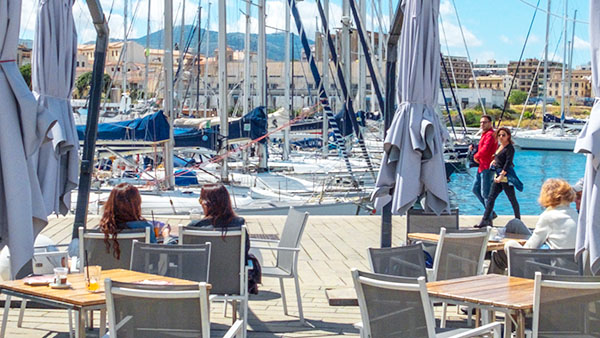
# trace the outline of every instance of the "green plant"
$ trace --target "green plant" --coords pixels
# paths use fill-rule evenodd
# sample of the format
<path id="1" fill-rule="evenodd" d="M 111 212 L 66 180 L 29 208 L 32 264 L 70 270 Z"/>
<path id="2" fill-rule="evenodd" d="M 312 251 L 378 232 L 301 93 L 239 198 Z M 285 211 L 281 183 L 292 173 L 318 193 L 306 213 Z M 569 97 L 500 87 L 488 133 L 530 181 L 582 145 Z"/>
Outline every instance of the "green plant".
<path id="1" fill-rule="evenodd" d="M 479 126 L 479 122 L 481 115 L 482 114 L 478 112 L 473 110 L 465 110 L 467 111 L 463 111 L 463 116 L 464 114 L 465 121 L 468 127 L 477 127 Z"/>
<path id="2" fill-rule="evenodd" d="M 522 104 L 526 101 L 527 97 L 527 93 L 525 91 L 515 90 L 510 94 L 509 101 L 509 103 L 514 105 L 518 105 Z"/>
<path id="3" fill-rule="evenodd" d="M 524 118 L 527 119 L 531 119 L 535 118 L 535 113 L 534 115 L 533 111 L 526 110 L 523 115 Z"/>
<path id="4" fill-rule="evenodd" d="M 90 88 L 92 76 L 92 71 L 83 74 L 79 76 L 76 80 L 75 85 L 76 95 L 73 95 L 78 98 L 82 98 L 87 95 Z M 107 94 L 110 88 L 111 82 L 111 78 L 108 74 L 104 73 L 103 79 L 102 90 L 103 94 Z"/>
<path id="5" fill-rule="evenodd" d="M 21 74 L 27 85 L 31 90 L 31 64 L 27 64 L 22 66 L 21 65 L 20 70 Z"/>

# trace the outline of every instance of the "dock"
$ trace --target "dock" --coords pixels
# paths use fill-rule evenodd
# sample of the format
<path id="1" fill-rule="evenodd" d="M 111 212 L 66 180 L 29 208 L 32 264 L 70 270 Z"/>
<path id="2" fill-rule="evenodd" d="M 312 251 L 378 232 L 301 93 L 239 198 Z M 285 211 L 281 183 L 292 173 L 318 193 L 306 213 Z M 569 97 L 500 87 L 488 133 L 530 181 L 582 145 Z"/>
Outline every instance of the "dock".
<path id="1" fill-rule="evenodd" d="M 310 216 L 301 243 L 302 248 L 299 258 L 299 272 L 304 313 L 307 322 L 304 326 L 299 323 L 293 280 L 285 280 L 289 316 L 284 316 L 278 280 L 273 278 L 264 278 L 258 295 L 250 295 L 248 337 L 324 337 L 340 335 L 358 336 L 358 330 L 352 326 L 361 320 L 358 306 L 329 306 L 325 290 L 347 290 L 353 287 L 350 268 L 369 270 L 367 247 L 379 247 L 381 216 Z M 19 308 L 11 308 L 6 337 L 68 337 L 68 326 L 67 311 L 31 307 L 26 310 L 21 328 L 17 327 Z M 244 216 L 250 233 L 254 235 L 280 235 L 286 216 Z M 74 216 L 56 217 L 51 216 L 49 225 L 41 232 L 58 244 L 70 243 Z M 231 323 L 231 306 L 226 317 L 223 314 L 223 303 L 214 303 L 211 310 L 212 336 L 222 336 L 227 325 Z M 393 245 L 399 245 L 404 241 L 406 229 L 405 217 L 393 216 Z M 188 224 L 189 216 L 154 217 L 175 227 L 179 224 Z M 460 216 L 459 224 L 463 227 L 470 227 L 478 223 L 481 216 Z M 467 317 L 451 308 L 449 312 L 449 327 Z M 264 251 L 263 256 L 263 265 L 275 264 L 273 253 Z M 513 216 L 500 216 L 493 222 L 497 227 L 506 224 Z M 523 216 L 524 223 L 533 229 L 538 216 Z M 99 216 L 89 216 L 88 227 L 94 227 L 98 224 Z"/>

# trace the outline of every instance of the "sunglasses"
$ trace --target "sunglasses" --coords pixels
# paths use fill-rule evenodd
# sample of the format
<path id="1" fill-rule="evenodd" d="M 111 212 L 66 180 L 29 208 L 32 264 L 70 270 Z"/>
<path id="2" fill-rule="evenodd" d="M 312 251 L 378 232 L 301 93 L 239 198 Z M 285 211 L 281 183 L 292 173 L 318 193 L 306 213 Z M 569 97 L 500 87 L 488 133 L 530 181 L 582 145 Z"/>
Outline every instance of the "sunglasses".
<path id="1" fill-rule="evenodd" d="M 505 134 L 500 134 L 497 136 L 502 137 L 506 137 L 509 135 Z"/>

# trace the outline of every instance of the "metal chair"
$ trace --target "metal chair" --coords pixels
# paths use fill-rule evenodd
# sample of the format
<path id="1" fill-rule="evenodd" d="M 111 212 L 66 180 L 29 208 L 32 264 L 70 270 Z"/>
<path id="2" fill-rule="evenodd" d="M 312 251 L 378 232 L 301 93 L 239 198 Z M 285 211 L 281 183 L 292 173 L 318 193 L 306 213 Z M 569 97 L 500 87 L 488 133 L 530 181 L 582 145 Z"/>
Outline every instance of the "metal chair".
<path id="1" fill-rule="evenodd" d="M 276 246 L 259 246 L 252 244 L 252 248 L 268 250 L 276 250 L 276 266 L 262 266 L 262 277 L 274 277 L 279 279 L 280 284 L 282 301 L 285 315 L 288 315 L 287 305 L 283 280 L 285 278 L 294 278 L 300 322 L 304 324 L 304 319 L 300 289 L 298 278 L 298 271 L 297 267 L 301 238 L 308 219 L 309 213 L 296 211 L 293 207 L 290 207 L 282 233 L 280 240 L 253 239 L 252 242 L 263 242 L 277 244 Z"/>
<path id="2" fill-rule="evenodd" d="M 575 261 L 575 256 L 574 249 L 535 249 L 511 247 L 507 247 L 508 271 L 508 275 L 523 278 L 534 279 L 536 272 L 540 272 L 544 275 L 573 275 L 577 276 L 582 274 L 582 267 L 579 263 Z"/>
<path id="3" fill-rule="evenodd" d="M 429 299 L 424 277 L 415 278 L 401 277 L 369 273 L 352 269 L 352 274 L 360 308 L 362 323 L 361 337 L 438 337 L 442 335 L 436 333 L 435 321 L 432 304 Z M 486 333 L 493 333 L 494 337 L 500 337 L 501 323 L 495 322 L 473 329 L 458 329 L 444 332 L 443 337 L 469 337 L 480 336 Z"/>
<path id="4" fill-rule="evenodd" d="M 406 233 L 439 233 L 440 229 L 443 227 L 447 229 L 459 229 L 459 209 L 454 209 L 450 210 L 450 213 L 445 213 L 438 215 L 433 212 L 428 212 L 421 209 L 412 209 L 412 208 L 407 211 L 406 225 L 407 223 L 407 229 Z"/>
<path id="5" fill-rule="evenodd" d="M 109 335 L 113 337 L 210 337 L 210 328 L 207 283 L 202 282 L 197 285 L 153 285 L 133 283 L 124 283 L 105 279 L 106 302 L 109 318 Z M 237 320 L 223 337 L 234 337 L 242 334 L 243 320 Z"/>
<path id="6" fill-rule="evenodd" d="M 490 230 L 489 226 L 485 232 L 459 232 L 447 234 L 446 229 L 441 227 L 437 250 L 436 251 L 432 269 L 428 269 L 428 281 L 437 281 L 479 275 L 483 273 L 483 266 Z M 446 321 L 446 317 L 447 303 L 443 303 L 443 307 L 441 323 L 441 327 L 445 327 Z"/>
<path id="7" fill-rule="evenodd" d="M 535 272 L 535 278 L 532 333 L 533 337 L 600 337 L 600 277 L 576 276 L 552 276 L 544 275 L 540 272 Z"/>
<path id="8" fill-rule="evenodd" d="M 80 271 L 84 271 L 83 268 L 86 264 L 93 265 L 100 265 L 104 269 L 129 269 L 131 262 L 131 255 L 134 240 L 142 241 L 146 243 L 150 243 L 150 233 L 151 229 L 148 227 L 144 229 L 126 229 L 117 234 L 117 239 L 119 242 L 120 254 L 120 258 L 117 260 L 113 254 L 112 247 L 108 251 L 104 241 L 105 237 L 104 233 L 98 229 L 85 229 L 79 226 L 79 236 L 80 242 L 79 249 Z M 85 258 L 87 250 L 87 263 Z M 112 241 L 112 237 L 108 240 Z"/>
<path id="9" fill-rule="evenodd" d="M 406 277 L 427 277 L 425 262 L 422 242 L 410 245 L 391 248 L 368 248 L 368 255 L 371 268 L 374 273 Z"/>
<path id="10" fill-rule="evenodd" d="M 210 263 L 210 250 L 211 246 L 210 242 L 203 244 L 173 245 L 166 245 L 135 242 L 134 240 L 131 261 L 130 270 L 153 274 L 200 282 L 208 282 Z"/>
<path id="11" fill-rule="evenodd" d="M 247 232 L 245 224 L 238 230 L 231 229 L 225 232 L 218 230 L 204 230 L 200 227 L 191 227 L 179 225 L 179 244 L 201 244 L 210 243 L 211 252 L 210 257 L 208 280 L 212 286 L 211 291 L 211 300 L 231 301 L 240 302 L 240 314 L 243 319 L 243 336 L 246 337 L 246 332 L 248 309 L 248 271 L 245 260 L 245 247 Z"/>

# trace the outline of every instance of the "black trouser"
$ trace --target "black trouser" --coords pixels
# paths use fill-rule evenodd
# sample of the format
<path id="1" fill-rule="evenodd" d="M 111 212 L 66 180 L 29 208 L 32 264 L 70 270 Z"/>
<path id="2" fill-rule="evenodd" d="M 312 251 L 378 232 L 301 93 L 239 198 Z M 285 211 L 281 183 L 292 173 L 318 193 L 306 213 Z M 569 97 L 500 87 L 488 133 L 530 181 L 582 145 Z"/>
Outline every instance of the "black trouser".
<path id="1" fill-rule="evenodd" d="M 491 187 L 489 196 L 488 197 L 485 211 L 483 216 L 483 220 L 491 220 L 491 214 L 494 208 L 495 200 L 503 190 L 507 196 L 512 206 L 515 218 L 520 219 L 520 208 L 518 202 L 516 198 L 515 190 L 514 186 L 510 185 L 507 183 L 498 183 L 494 182 Z"/>

